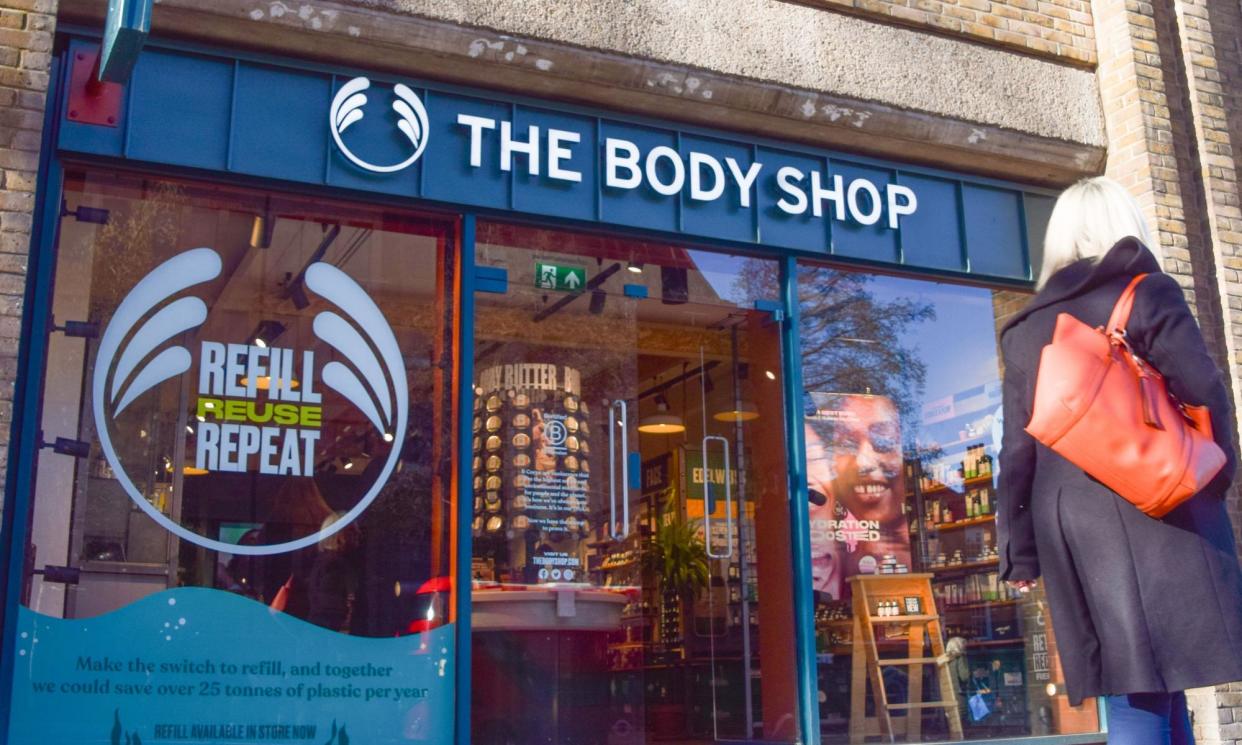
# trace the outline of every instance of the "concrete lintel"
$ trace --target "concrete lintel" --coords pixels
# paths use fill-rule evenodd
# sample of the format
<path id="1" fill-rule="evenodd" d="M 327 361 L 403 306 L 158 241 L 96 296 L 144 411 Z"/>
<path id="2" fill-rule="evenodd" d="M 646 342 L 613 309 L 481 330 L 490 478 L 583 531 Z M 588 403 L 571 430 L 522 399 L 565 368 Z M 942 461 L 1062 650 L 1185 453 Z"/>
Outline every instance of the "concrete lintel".
<path id="1" fill-rule="evenodd" d="M 1104 170 L 1105 148 L 1018 132 L 1004 128 L 700 70 L 430 20 L 326 2 L 305 3 L 277 14 L 268 9 L 285 5 L 251 0 L 162 0 L 155 7 L 151 34 L 372 70 L 492 88 L 567 102 L 715 127 L 857 153 L 1057 187 Z M 61 21 L 99 26 L 106 3 L 101 0 L 61 0 Z"/>

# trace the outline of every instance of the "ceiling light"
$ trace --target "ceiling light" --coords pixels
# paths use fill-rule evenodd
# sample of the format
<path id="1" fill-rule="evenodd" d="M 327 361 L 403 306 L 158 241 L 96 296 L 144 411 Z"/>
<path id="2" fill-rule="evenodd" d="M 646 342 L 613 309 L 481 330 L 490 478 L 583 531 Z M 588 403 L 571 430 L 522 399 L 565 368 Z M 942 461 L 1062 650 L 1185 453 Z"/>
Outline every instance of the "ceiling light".
<path id="1" fill-rule="evenodd" d="M 264 319 L 259 322 L 249 337 L 253 340 L 253 344 L 261 348 L 268 348 L 286 329 L 285 325 L 278 321 L 270 319 Z"/>
<path id="2" fill-rule="evenodd" d="M 643 273 L 643 264 L 636 262 L 630 261 L 627 265 L 627 270 L 632 273 L 639 274 Z"/>
<path id="3" fill-rule="evenodd" d="M 271 211 L 270 198 L 265 204 L 264 212 L 255 215 L 252 222 L 252 229 L 249 241 L 249 245 L 254 248 L 263 249 L 269 248 L 271 245 L 275 222 L 274 216 Z"/>
<path id="4" fill-rule="evenodd" d="M 724 422 L 742 422 L 751 421 L 760 417 L 760 415 L 756 406 L 753 402 L 746 400 L 742 400 L 736 404 L 736 406 L 729 410 L 717 412 L 713 415 L 713 420 Z"/>
<path id="5" fill-rule="evenodd" d="M 272 377 L 264 375 L 256 378 L 256 389 L 265 391 L 270 389 L 272 381 Z M 290 381 L 289 389 L 296 389 L 300 386 L 300 382 L 295 379 Z M 241 386 L 248 386 L 248 378 L 244 377 L 238 381 Z M 280 384 L 280 379 L 277 379 L 277 383 Z"/>
<path id="6" fill-rule="evenodd" d="M 776 375 L 773 371 L 769 370 L 765 370 L 766 377 L 770 380 L 776 380 Z"/>
<path id="7" fill-rule="evenodd" d="M 652 434 L 674 434 L 684 432 L 686 428 L 683 419 L 669 412 L 667 400 L 661 395 L 656 398 L 657 408 L 656 413 L 642 419 L 638 427 L 639 433 Z"/>
<path id="8" fill-rule="evenodd" d="M 48 443 L 42 442 L 40 436 L 39 448 L 51 448 L 56 454 L 69 455 L 81 458 L 89 457 L 90 451 L 90 443 L 84 441 L 61 437 L 56 437 L 52 443 Z"/>
<path id="9" fill-rule="evenodd" d="M 62 199 L 61 217 L 72 216 L 79 222 L 101 225 L 108 225 L 110 214 L 109 210 L 102 208 L 95 208 L 83 205 L 79 205 L 75 210 L 71 210 L 67 207 L 67 203 Z"/>
<path id="10" fill-rule="evenodd" d="M 383 438 L 385 442 L 393 442 L 394 438 L 394 434 L 387 432 L 383 433 Z"/>
<path id="11" fill-rule="evenodd" d="M 53 324 L 52 331 L 59 331 L 64 333 L 67 337 L 78 338 L 87 338 L 91 339 L 98 338 L 99 334 L 99 326 L 98 322 L 68 320 L 62 325 L 57 325 Z"/>

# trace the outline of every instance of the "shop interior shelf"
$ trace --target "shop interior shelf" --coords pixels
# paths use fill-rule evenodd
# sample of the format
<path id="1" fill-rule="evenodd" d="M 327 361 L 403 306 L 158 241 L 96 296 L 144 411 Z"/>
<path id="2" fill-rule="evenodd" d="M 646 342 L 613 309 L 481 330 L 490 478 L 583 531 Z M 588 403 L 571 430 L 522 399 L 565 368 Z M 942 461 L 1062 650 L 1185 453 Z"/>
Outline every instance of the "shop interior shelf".
<path id="1" fill-rule="evenodd" d="M 998 566 L 999 560 L 994 558 L 981 561 L 970 562 L 957 565 L 940 567 L 933 567 L 931 571 L 937 575 L 944 575 L 956 573 L 968 573 L 975 570 L 988 569 Z"/>
<path id="2" fill-rule="evenodd" d="M 961 493 L 961 489 L 982 486 L 989 486 L 993 484 L 993 475 L 987 475 L 964 480 L 960 485 L 950 485 L 937 483 L 930 488 L 921 490 L 921 494 L 925 497 L 930 495 L 934 495 L 945 492 Z M 912 496 L 911 493 L 906 496 Z"/>
<path id="3" fill-rule="evenodd" d="M 928 621 L 937 620 L 940 616 L 925 614 L 909 614 L 907 615 L 888 616 L 884 617 L 873 616 L 871 620 L 873 624 L 893 624 Z"/>
<path id="4" fill-rule="evenodd" d="M 607 571 L 619 569 L 636 565 L 640 562 L 637 559 L 633 560 L 623 561 L 610 564 L 605 563 L 593 569 L 592 571 Z"/>
<path id="5" fill-rule="evenodd" d="M 975 639 L 967 640 L 967 650 L 978 648 L 1016 646 L 1024 645 L 1025 641 L 1023 637 L 1017 637 L 1012 639 Z"/>
<path id="6" fill-rule="evenodd" d="M 935 529 L 941 532 L 953 531 L 991 523 L 995 521 L 995 515 L 990 514 L 947 523 L 941 523 L 934 526 Z"/>
<path id="7" fill-rule="evenodd" d="M 952 604 L 947 604 L 941 609 L 945 613 L 957 611 L 964 611 L 989 608 L 1012 607 L 1017 605 L 1022 601 L 1014 600 L 996 600 L 992 601 L 983 601 L 970 603 Z"/>

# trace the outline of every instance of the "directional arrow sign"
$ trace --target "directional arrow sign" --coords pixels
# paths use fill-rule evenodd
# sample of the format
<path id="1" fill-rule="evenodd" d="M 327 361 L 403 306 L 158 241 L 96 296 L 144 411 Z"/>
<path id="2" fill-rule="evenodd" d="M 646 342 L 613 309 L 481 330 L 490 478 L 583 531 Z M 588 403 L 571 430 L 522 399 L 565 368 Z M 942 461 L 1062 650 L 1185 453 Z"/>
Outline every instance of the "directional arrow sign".
<path id="1" fill-rule="evenodd" d="M 562 265 L 536 260 L 534 276 L 535 287 L 542 290 L 575 291 L 581 290 L 585 286 L 587 279 L 587 272 L 584 267 L 576 266 Z"/>

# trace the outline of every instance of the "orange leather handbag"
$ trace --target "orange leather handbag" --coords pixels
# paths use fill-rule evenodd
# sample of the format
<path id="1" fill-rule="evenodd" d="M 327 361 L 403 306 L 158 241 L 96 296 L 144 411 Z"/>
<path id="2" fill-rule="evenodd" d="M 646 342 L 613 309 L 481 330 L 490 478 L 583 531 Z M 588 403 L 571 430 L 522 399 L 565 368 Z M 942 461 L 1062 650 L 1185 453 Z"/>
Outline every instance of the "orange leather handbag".
<path id="1" fill-rule="evenodd" d="M 1032 416 L 1025 431 L 1152 517 L 1160 518 L 1203 489 L 1226 463 L 1226 456 L 1213 439 L 1208 408 L 1180 403 L 1168 392 L 1163 376 L 1133 351 L 1125 335 L 1137 286 L 1146 275 L 1137 275 L 1120 296 L 1105 327 L 1094 328 L 1064 312 L 1058 315 L 1052 342 L 1043 348 L 1038 369 Z"/>

